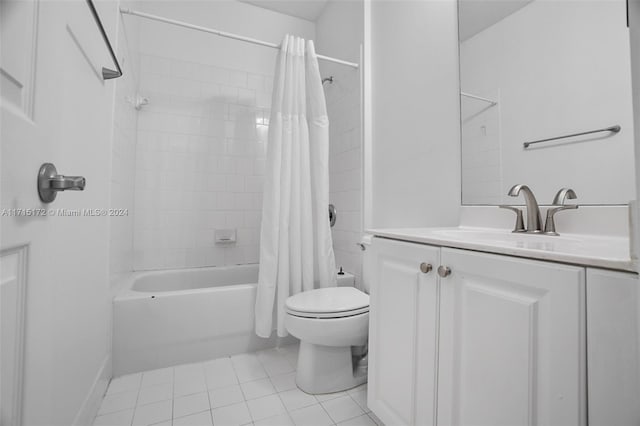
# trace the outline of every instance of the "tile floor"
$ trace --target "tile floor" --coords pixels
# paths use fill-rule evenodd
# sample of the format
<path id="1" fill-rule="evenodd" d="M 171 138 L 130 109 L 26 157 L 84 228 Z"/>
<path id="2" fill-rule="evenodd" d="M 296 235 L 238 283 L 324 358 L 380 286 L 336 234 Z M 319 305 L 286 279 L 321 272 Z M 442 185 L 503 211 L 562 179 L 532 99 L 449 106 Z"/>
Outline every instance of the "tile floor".
<path id="1" fill-rule="evenodd" d="M 295 369 L 297 358 L 297 345 L 249 353 L 193 364 L 189 364 L 118 377 L 112 379 L 93 426 L 141 426 L 146 425 L 169 426 L 229 426 L 244 425 L 267 426 L 374 426 L 382 424 L 366 406 L 367 390 L 366 384 L 344 392 L 313 396 L 300 391 L 295 384 Z"/>

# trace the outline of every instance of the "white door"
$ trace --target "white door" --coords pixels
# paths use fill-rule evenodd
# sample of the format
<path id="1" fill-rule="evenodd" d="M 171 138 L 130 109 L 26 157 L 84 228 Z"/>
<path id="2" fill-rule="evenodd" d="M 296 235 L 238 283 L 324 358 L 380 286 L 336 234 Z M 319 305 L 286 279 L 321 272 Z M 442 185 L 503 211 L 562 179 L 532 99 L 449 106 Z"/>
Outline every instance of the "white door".
<path id="1" fill-rule="evenodd" d="M 108 274 L 108 217 L 55 217 L 42 215 L 46 209 L 100 209 L 109 207 L 111 132 L 114 81 L 102 81 L 98 71 L 101 66 L 112 67 L 110 63 L 93 64 L 91 58 L 106 56 L 106 48 L 85 1 L 1 0 L 0 5 L 0 98 L 1 102 L 0 239 L 2 275 L 2 346 L 0 350 L 2 381 L 1 407 L 3 424 L 26 424 L 71 425 L 101 376 L 108 373 L 110 310 Z M 63 192 L 50 204 L 42 204 L 36 190 L 36 178 L 40 164 L 53 162 L 61 174 L 86 176 L 86 191 Z M 98 7 L 113 41 L 117 3 L 99 2 Z M 8 298 L 19 300 L 24 294 L 25 314 L 8 308 Z M 9 364 L 24 368 L 24 375 L 12 370 Z M 24 358 L 19 346 L 23 331 L 24 335 Z"/>
<path id="2" fill-rule="evenodd" d="M 387 425 L 433 425 L 435 421 L 435 386 L 437 339 L 437 282 L 435 270 L 424 272 L 420 269 L 431 265 L 434 269 L 438 264 L 440 248 L 376 238 L 372 246 L 375 268 L 371 290 L 369 350 L 370 358 L 368 390 L 368 406 Z"/>
<path id="3" fill-rule="evenodd" d="M 527 425 L 586 425 L 584 268 L 453 249 L 442 248 L 441 263 L 451 269 L 451 274 L 441 280 L 440 341 L 438 392 L 438 425 L 510 426 Z"/>

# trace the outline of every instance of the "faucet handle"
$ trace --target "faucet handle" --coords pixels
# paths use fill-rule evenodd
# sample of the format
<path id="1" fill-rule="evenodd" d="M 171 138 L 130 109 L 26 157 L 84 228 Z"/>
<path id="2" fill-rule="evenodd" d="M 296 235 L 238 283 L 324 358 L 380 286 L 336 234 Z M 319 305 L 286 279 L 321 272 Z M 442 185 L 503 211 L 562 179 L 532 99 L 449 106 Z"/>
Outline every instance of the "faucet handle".
<path id="1" fill-rule="evenodd" d="M 555 223 L 555 214 L 560 211 L 572 209 L 577 209 L 579 205 L 572 204 L 574 205 L 560 205 L 556 207 L 552 207 L 547 210 L 546 220 L 545 223 L 544 234 L 549 235 L 553 235 L 555 236 L 560 235 L 556 232 Z"/>
<path id="2" fill-rule="evenodd" d="M 569 188 L 562 188 L 557 193 L 553 201 L 553 207 L 548 208 L 545 223 L 544 234 L 551 235 L 560 235 L 556 232 L 555 223 L 555 214 L 560 211 L 572 209 L 577 209 L 578 205 L 574 204 L 570 205 L 565 204 L 566 199 L 578 199 L 575 191 Z"/>
<path id="3" fill-rule="evenodd" d="M 513 231 L 511 232 L 515 233 L 526 232 L 524 225 L 523 214 L 522 210 L 516 207 L 511 206 L 507 205 L 499 205 L 499 208 L 510 210 L 516 213 L 516 223 Z"/>
<path id="4" fill-rule="evenodd" d="M 577 199 L 577 196 L 574 190 L 569 188 L 563 188 L 558 191 L 553 200 L 552 204 L 555 205 L 564 205 L 567 198 L 568 199 Z"/>

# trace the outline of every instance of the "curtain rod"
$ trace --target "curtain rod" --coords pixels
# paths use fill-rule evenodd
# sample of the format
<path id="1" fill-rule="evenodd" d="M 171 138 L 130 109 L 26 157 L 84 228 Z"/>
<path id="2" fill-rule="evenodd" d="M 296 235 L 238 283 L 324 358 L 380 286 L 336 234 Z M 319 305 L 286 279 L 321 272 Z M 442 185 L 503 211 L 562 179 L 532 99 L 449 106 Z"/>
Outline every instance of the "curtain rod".
<path id="1" fill-rule="evenodd" d="M 482 101 L 486 102 L 491 104 L 491 106 L 497 105 L 498 102 L 493 100 L 475 95 L 468 93 L 464 92 L 460 92 L 461 95 L 466 97 Z"/>
<path id="2" fill-rule="evenodd" d="M 214 34 L 220 36 L 276 49 L 280 48 L 279 44 L 272 43 L 223 31 L 191 24 L 184 22 L 137 11 L 124 8 L 120 8 L 120 12 L 123 14 L 127 14 L 170 24 L 203 32 Z M 318 54 L 316 58 L 327 61 L 352 67 L 357 69 L 359 64 Z"/>

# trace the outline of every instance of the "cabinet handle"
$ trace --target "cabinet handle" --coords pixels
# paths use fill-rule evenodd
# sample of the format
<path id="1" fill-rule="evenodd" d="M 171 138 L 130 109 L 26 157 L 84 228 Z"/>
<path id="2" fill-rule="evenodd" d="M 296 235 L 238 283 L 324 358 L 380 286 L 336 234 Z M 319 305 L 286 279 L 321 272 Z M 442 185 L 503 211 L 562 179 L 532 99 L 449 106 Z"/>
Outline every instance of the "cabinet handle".
<path id="1" fill-rule="evenodd" d="M 425 274 L 430 272 L 433 269 L 432 264 L 424 262 L 420 264 L 420 271 Z"/>
<path id="2" fill-rule="evenodd" d="M 440 265 L 437 271 L 439 276 L 443 278 L 444 278 L 450 275 L 451 274 L 451 270 L 450 268 L 446 266 Z"/>

